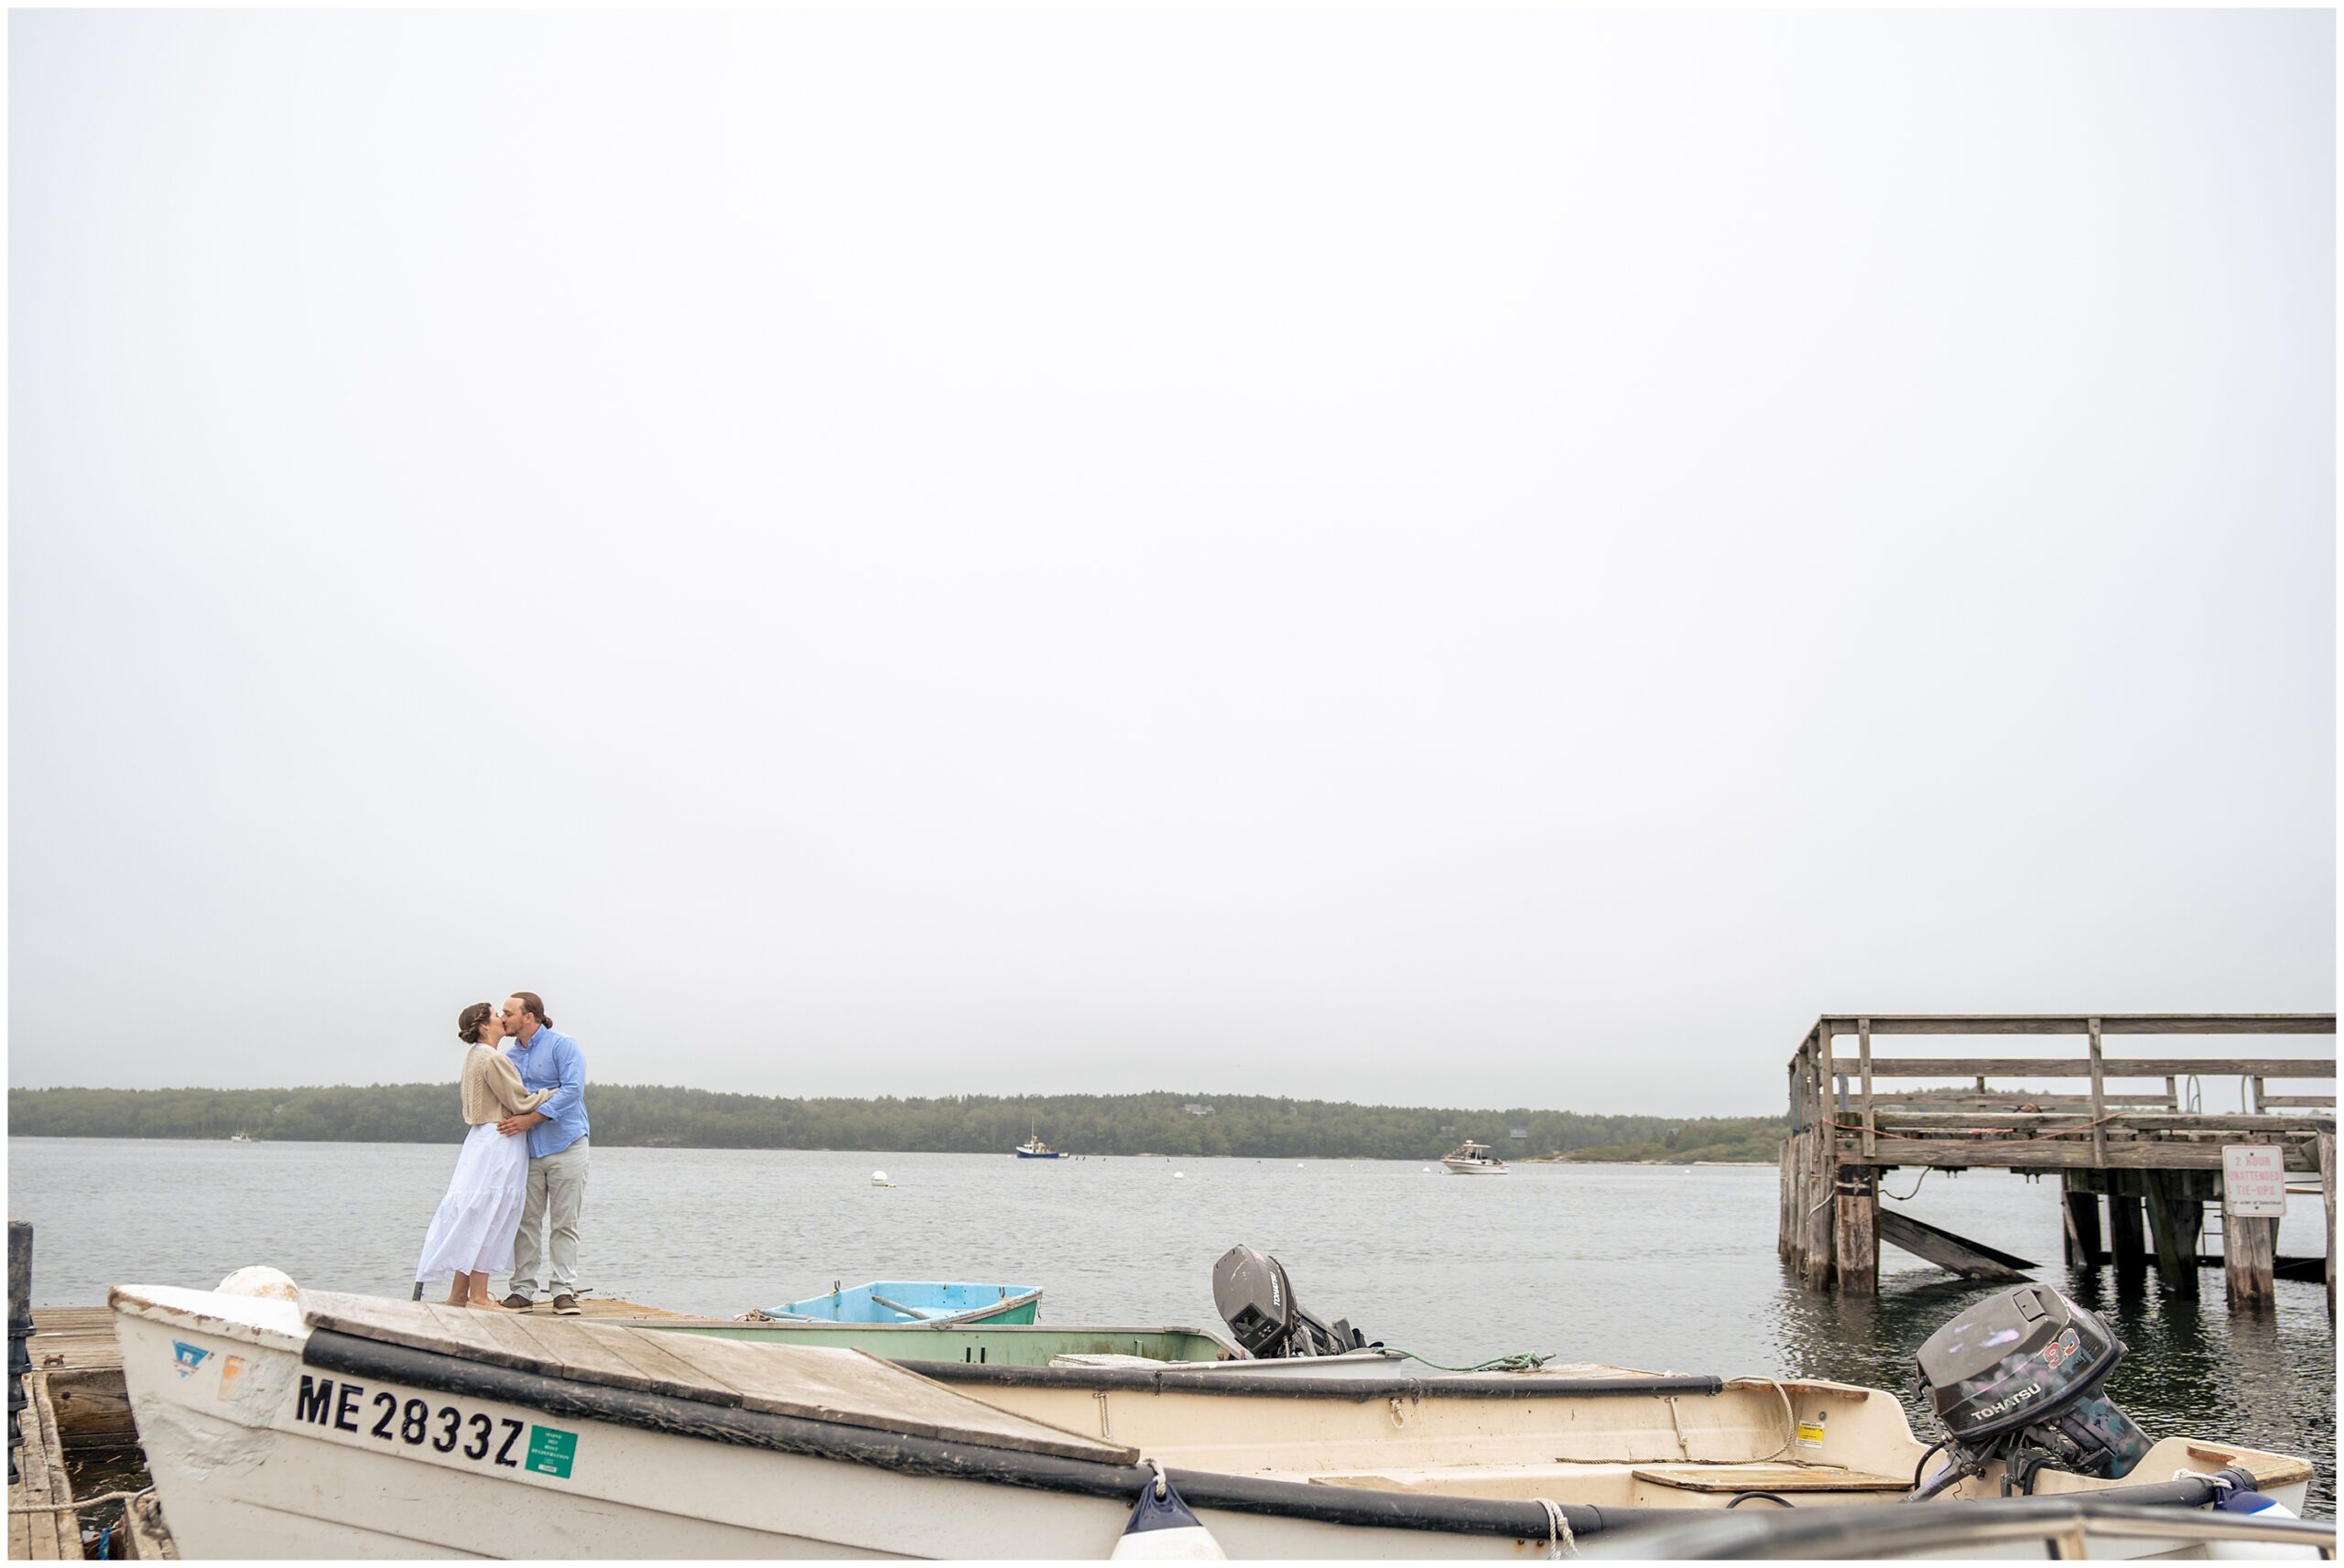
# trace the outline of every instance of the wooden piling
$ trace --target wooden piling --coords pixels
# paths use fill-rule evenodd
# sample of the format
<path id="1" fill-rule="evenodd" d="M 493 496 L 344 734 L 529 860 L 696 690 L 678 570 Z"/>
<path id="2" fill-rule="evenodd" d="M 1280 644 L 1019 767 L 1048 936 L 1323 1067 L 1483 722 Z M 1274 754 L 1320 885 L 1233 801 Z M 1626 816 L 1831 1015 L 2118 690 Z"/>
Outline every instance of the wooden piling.
<path id="1" fill-rule="evenodd" d="M 2095 1268 L 2107 1258 L 2102 1247 L 2099 1195 L 2083 1183 L 2082 1173 L 2070 1172 L 2063 1175 L 2064 1231 L 2066 1245 L 2066 1262 L 2076 1268 Z"/>
<path id="2" fill-rule="evenodd" d="M 1841 1167 L 1835 1187 L 1835 1275 L 1839 1292 L 1844 1295 L 1876 1295 L 1878 1269 L 1877 1172 L 1866 1166 Z"/>
<path id="3" fill-rule="evenodd" d="M 2141 1195 L 2136 1189 L 2139 1181 L 2135 1173 L 2113 1172 L 2109 1173 L 2111 1186 L 2107 1200 L 2111 1257 L 2117 1269 L 2120 1289 L 2137 1282 L 2145 1275 L 2147 1259 Z"/>
<path id="4" fill-rule="evenodd" d="M 2325 1211 L 2326 1248 L 2325 1277 L 2328 1309 L 2332 1318 L 2337 1309 L 2337 1214 L 2336 1136 L 2332 1131 L 2318 1134 L 2315 1141 L 2316 1155 L 2321 1179 Z"/>
<path id="5" fill-rule="evenodd" d="M 2275 1299 L 2275 1254 L 2277 1220 L 2267 1217 L 2242 1217 L 2225 1214 L 2223 1221 L 2223 1258 L 2227 1298 L 2232 1308 L 2267 1305 Z"/>
<path id="6" fill-rule="evenodd" d="M 1819 1021 L 1815 1033 L 1810 1077 L 1811 1129 L 1802 1214 L 1807 1246 L 1802 1275 L 1809 1288 L 1827 1289 L 1833 1280 L 1835 1242 L 1834 1183 L 1837 1162 L 1833 1122 L 1839 1113 L 1834 1102 L 1830 1055 L 1832 1033 L 1828 1021 Z"/>
<path id="7" fill-rule="evenodd" d="M 2144 1173 L 2145 1202 L 2160 1281 L 2166 1290 L 2187 1297 L 2198 1294 L 2197 1257 L 2202 1223 L 2202 1204 L 2178 1178 L 2184 1173 L 2152 1170 Z"/>

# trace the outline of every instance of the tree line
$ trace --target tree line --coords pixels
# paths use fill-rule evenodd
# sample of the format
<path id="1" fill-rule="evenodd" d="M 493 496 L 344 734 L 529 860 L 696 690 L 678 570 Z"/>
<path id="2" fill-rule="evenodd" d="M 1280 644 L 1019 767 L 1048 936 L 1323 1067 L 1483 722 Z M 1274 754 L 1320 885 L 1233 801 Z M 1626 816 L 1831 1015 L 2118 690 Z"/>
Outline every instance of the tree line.
<path id="1" fill-rule="evenodd" d="M 1386 1106 L 1265 1097 L 1162 1092 L 1129 1095 L 978 1096 L 790 1098 L 671 1087 L 595 1084 L 588 1093 L 593 1141 L 602 1146 L 1007 1152 L 1036 1131 L 1055 1148 L 1080 1154 L 1434 1159 L 1468 1137 L 1492 1145 L 1502 1157 L 1544 1156 L 1637 1160 L 1772 1159 L 1786 1127 L 1781 1118 L 1676 1118 L 1515 1108 L 1500 1109 Z M 15 1137 L 249 1138 L 260 1141 L 456 1143 L 464 1134 L 456 1087 L 447 1082 L 267 1089 L 9 1089 L 9 1133 Z"/>

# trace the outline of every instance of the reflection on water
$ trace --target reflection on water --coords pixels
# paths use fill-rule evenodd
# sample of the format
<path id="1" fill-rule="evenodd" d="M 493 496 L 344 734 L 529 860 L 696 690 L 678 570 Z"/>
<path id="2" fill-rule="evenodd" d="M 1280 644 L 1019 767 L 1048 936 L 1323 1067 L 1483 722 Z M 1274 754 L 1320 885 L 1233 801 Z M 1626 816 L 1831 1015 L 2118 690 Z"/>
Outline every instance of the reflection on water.
<path id="1" fill-rule="evenodd" d="M 1771 1167 L 1519 1166 L 1505 1178 L 1448 1176 L 1426 1162 L 1102 1159 L 1037 1162 L 1000 1156 L 815 1152 L 595 1149 L 582 1227 L 585 1282 L 602 1293 L 725 1316 L 844 1282 L 883 1279 L 1036 1280 L 1046 1286 L 1043 1322 L 1221 1326 L 1210 1298 L 1210 1266 L 1230 1245 L 1246 1241 L 1279 1255 L 1308 1308 L 1447 1365 L 1526 1350 L 1659 1370 L 1818 1377 L 1896 1390 L 1926 1437 L 1936 1431 L 1908 1389 L 1912 1352 L 1980 1290 L 1886 1248 L 1876 1301 L 1811 1295 L 1791 1280 L 1775 1254 L 1775 1173 Z M 270 1262 L 310 1287 L 406 1295 L 421 1236 L 455 1161 L 454 1139 L 443 1146 L 11 1140 L 11 1211 L 36 1223 L 35 1303 L 93 1305 L 115 1281 L 209 1285 L 244 1263 Z M 2113 1271 L 2063 1269 L 2056 1185 L 1979 1171 L 1923 1183 L 1904 1211 L 2045 1263 L 2035 1274 L 2109 1317 L 2130 1348 L 2109 1390 L 2148 1434 L 2214 1437 L 2312 1459 L 2321 1512 L 2333 1511 L 2335 1344 L 2322 1285 L 2282 1281 L 2275 1312 L 2231 1315 L 2217 1271 L 2205 1271 L 2199 1301 L 2117 1291 Z M 2320 1203 L 2297 1197 L 2279 1233 L 2282 1254 L 2317 1255 L 2323 1246 Z M 884 1166 L 895 1185 L 871 1188 L 873 1167 Z"/>

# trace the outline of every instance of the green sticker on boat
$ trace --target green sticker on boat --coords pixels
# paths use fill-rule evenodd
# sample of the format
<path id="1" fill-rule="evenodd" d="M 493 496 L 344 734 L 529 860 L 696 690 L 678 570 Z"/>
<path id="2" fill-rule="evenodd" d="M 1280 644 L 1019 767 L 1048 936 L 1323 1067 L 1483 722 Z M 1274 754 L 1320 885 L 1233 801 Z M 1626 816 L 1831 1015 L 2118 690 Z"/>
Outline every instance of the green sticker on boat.
<path id="1" fill-rule="evenodd" d="M 574 1433 L 532 1425 L 526 1467 L 530 1471 L 567 1478 L 570 1476 L 578 1441 Z"/>

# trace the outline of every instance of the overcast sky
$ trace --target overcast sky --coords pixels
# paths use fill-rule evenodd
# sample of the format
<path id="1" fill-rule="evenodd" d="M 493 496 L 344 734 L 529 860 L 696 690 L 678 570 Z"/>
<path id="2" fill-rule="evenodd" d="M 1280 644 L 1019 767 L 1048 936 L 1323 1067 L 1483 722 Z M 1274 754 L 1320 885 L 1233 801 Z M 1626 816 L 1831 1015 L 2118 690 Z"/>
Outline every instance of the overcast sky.
<path id="1" fill-rule="evenodd" d="M 810 1094 L 1175 1090 L 1688 1113 L 1778 1110 L 1785 1059 L 1819 1011 L 2324 1010 L 2335 1005 L 2335 23 L 2328 13 L 900 12 L 10 15 L 10 1084 L 240 1086 L 452 1077 L 461 1005 L 535 988 L 603 1080 Z"/>

